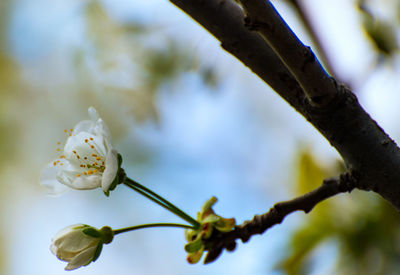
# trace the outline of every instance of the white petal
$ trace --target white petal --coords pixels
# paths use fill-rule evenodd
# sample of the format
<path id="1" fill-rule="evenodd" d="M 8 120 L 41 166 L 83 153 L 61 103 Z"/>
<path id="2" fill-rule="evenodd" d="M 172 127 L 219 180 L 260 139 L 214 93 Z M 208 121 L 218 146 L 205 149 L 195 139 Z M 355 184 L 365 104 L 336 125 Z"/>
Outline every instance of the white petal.
<path id="1" fill-rule="evenodd" d="M 88 113 L 92 121 L 97 121 L 100 117 L 97 112 L 95 108 L 92 106 L 88 108 Z"/>
<path id="2" fill-rule="evenodd" d="M 101 185 L 104 192 L 107 192 L 110 187 L 110 186 L 115 178 L 118 171 L 118 155 L 117 151 L 113 148 L 111 148 L 106 157 L 105 166 L 106 167 L 103 173 L 102 181 Z"/>
<path id="3" fill-rule="evenodd" d="M 53 163 L 49 163 L 42 171 L 42 172 L 40 180 L 40 184 L 44 187 L 45 187 L 48 194 L 54 195 L 58 195 L 64 192 L 68 189 L 65 185 L 59 182 L 56 177 L 57 174 L 60 170 L 60 166 L 56 166 L 55 167 Z"/>
<path id="4" fill-rule="evenodd" d="M 95 124 L 93 121 L 89 120 L 84 120 L 75 125 L 75 126 L 73 129 L 72 135 L 76 135 L 82 132 L 94 133 L 93 130 L 95 126 Z"/>
<path id="5" fill-rule="evenodd" d="M 55 240 L 65 236 L 77 230 L 87 227 L 87 225 L 83 224 L 73 224 L 75 225 L 71 225 L 59 231 L 53 238 L 53 240 Z"/>
<path id="6" fill-rule="evenodd" d="M 107 150 L 104 140 L 103 136 L 95 136 L 87 132 L 81 132 L 74 136 L 69 137 L 64 147 L 64 154 L 69 161 L 78 164 L 77 166 L 82 163 L 85 156 L 90 157 L 94 153 L 99 155 L 105 157 Z M 74 151 L 81 157 L 78 160 L 78 158 Z M 94 149 L 91 148 L 91 145 L 93 145 Z M 89 140 L 86 144 L 85 140 Z"/>
<path id="7" fill-rule="evenodd" d="M 94 246 L 89 248 L 83 251 L 72 259 L 69 263 L 65 268 L 65 270 L 73 270 L 85 265 L 91 262 L 96 251 L 97 247 L 97 245 Z"/>
<path id="8" fill-rule="evenodd" d="M 111 143 L 111 133 L 108 127 L 102 119 L 100 117 L 95 124 L 93 131 L 95 135 L 97 135 L 101 136 L 109 142 Z"/>
<path id="9" fill-rule="evenodd" d="M 73 180 L 69 186 L 74 189 L 81 190 L 87 190 L 94 189 L 100 187 L 101 187 L 102 178 L 101 175 L 95 174 L 97 175 L 90 175 L 86 176 L 82 175 L 81 177 L 77 177 Z"/>

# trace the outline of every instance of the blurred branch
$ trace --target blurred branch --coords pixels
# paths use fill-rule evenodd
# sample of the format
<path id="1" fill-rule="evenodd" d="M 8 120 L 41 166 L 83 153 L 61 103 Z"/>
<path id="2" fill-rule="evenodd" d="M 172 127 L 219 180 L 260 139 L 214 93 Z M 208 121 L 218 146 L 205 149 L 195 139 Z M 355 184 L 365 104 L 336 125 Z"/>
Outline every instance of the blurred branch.
<path id="1" fill-rule="evenodd" d="M 223 250 L 233 251 L 236 247 L 236 240 L 241 238 L 242 242 L 247 242 L 253 235 L 262 234 L 268 229 L 277 224 L 280 224 L 286 216 L 296 211 L 303 211 L 308 214 L 316 205 L 326 199 L 341 193 L 350 192 L 355 188 L 357 179 L 352 173 L 346 173 L 337 178 L 333 178 L 324 180 L 322 185 L 314 190 L 304 195 L 291 200 L 278 203 L 266 213 L 261 215 L 256 215 L 251 221 L 247 221 L 242 224 L 237 226 L 233 231 L 225 233 L 214 231 L 215 234 L 208 240 L 206 245 L 208 252 L 204 263 L 210 263 L 217 259 Z"/>
<path id="2" fill-rule="evenodd" d="M 268 43 L 284 63 L 299 83 L 308 98 L 313 105 L 326 105 L 336 96 L 337 90 L 333 81 L 321 65 L 310 47 L 304 45 L 297 37 L 278 13 L 270 1 L 260 0 L 241 0 L 242 5 L 245 13 L 245 25 L 251 30 L 257 31 Z"/>
<path id="3" fill-rule="evenodd" d="M 319 54 L 322 61 L 326 70 L 332 75 L 337 77 L 337 75 L 334 70 L 325 48 L 310 19 L 302 4 L 301 4 L 299 0 L 287 0 L 291 3 L 298 15 L 310 37 L 313 43 L 316 50 Z"/>

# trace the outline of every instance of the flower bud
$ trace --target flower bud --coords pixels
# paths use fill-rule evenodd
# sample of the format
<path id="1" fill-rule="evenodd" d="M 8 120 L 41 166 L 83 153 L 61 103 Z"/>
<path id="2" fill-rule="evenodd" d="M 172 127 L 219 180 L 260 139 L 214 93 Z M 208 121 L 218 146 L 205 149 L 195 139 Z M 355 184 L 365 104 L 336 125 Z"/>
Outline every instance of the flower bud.
<path id="1" fill-rule="evenodd" d="M 109 227 L 104 227 L 99 230 L 86 224 L 77 224 L 68 227 L 62 230 L 53 238 L 51 248 L 52 253 L 58 258 L 63 261 L 68 262 L 68 264 L 65 268 L 65 270 L 73 270 L 87 265 L 98 258 L 101 252 L 104 243 L 111 243 L 113 236 L 113 230 Z"/>

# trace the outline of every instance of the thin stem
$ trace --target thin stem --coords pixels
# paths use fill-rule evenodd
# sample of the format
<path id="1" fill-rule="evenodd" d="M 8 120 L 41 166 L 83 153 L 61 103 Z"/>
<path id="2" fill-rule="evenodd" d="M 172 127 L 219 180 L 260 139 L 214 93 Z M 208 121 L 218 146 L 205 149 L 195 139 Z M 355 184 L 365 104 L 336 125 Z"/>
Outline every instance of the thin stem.
<path id="1" fill-rule="evenodd" d="M 156 203 L 177 215 L 197 228 L 201 225 L 194 219 L 174 205 L 167 200 L 157 194 L 144 186 L 133 180 L 127 177 L 124 183 L 124 184 Z"/>
<path id="2" fill-rule="evenodd" d="M 116 235 L 122 233 L 136 230 L 145 228 L 162 227 L 172 227 L 190 229 L 194 229 L 194 227 L 189 225 L 180 224 L 172 223 L 154 223 L 152 224 L 146 224 L 135 226 L 125 228 L 114 230 L 113 229 L 114 235 Z"/>

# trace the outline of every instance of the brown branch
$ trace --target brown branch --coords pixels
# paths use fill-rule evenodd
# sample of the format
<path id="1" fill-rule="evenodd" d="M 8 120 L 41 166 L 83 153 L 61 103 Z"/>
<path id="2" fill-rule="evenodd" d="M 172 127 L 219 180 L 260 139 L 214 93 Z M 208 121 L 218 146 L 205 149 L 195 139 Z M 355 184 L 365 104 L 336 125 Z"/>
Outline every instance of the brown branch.
<path id="1" fill-rule="evenodd" d="M 247 15 L 245 21 L 248 27 L 259 32 L 280 57 L 298 81 L 305 92 L 311 101 L 316 104 L 324 104 L 330 101 L 336 95 L 336 90 L 334 85 L 329 76 L 322 67 L 309 47 L 304 46 L 286 23 L 280 16 L 273 6 L 270 1 L 260 0 L 241 0 L 242 4 Z"/>
<path id="2" fill-rule="evenodd" d="M 313 105 L 325 105 L 331 101 L 335 96 L 337 92 L 336 87 L 330 76 L 326 72 L 321 65 L 312 51 L 310 47 L 306 46 L 301 42 L 282 18 L 270 2 L 265 0 L 240 0 L 244 9 L 246 16 L 245 21 L 246 25 L 249 29 L 257 31 L 268 43 L 278 55 L 297 80 Z"/>
<path id="3" fill-rule="evenodd" d="M 289 1 L 293 6 L 303 24 L 311 39 L 317 52 L 318 52 L 322 62 L 329 73 L 334 76 L 338 76 L 335 72 L 331 62 L 329 58 L 325 47 L 315 29 L 310 19 L 310 17 L 299 0 L 289 0 Z"/>
<path id="4" fill-rule="evenodd" d="M 224 249 L 232 252 L 236 247 L 236 240 L 241 238 L 242 242 L 247 242 L 253 235 L 262 234 L 268 229 L 277 224 L 280 224 L 286 216 L 296 211 L 303 211 L 306 213 L 310 212 L 317 204 L 328 198 L 344 192 L 350 192 L 356 187 L 356 177 L 350 173 L 342 174 L 339 178 L 326 179 L 320 187 L 304 195 L 291 200 L 278 203 L 265 214 L 254 216 L 253 220 L 244 222 L 243 224 L 237 226 L 233 231 L 225 233 L 215 231 L 211 238 L 207 240 L 206 247 L 208 251 L 204 263 L 210 263 L 217 259 Z"/>
<path id="5" fill-rule="evenodd" d="M 234 56 L 263 80 L 277 93 L 299 112 L 302 108 L 305 96 L 299 84 L 280 59 L 263 38 L 256 32 L 249 31 L 244 25 L 244 13 L 240 6 L 232 0 L 171 0 L 169 1 L 186 13 L 212 34 L 215 38 L 221 42 L 222 48 Z"/>

